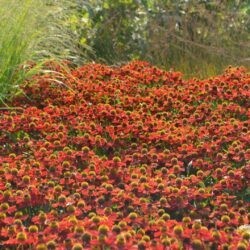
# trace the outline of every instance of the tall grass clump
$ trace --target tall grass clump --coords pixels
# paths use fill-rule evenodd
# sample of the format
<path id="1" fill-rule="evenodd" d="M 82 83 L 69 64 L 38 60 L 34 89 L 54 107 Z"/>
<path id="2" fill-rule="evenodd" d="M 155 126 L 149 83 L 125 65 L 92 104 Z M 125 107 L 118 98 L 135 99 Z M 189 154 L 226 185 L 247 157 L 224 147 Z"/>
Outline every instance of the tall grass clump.
<path id="1" fill-rule="evenodd" d="M 0 106 L 6 106 L 9 101 L 15 96 L 22 93 L 20 86 L 22 84 L 33 75 L 42 70 L 43 63 L 47 60 L 66 59 L 74 62 L 78 61 L 81 54 L 75 41 L 79 41 L 74 36 L 74 34 L 68 30 L 65 24 L 68 15 L 67 8 L 67 1 L 35 0 L 24 0 L 20 1 L 12 0 L 0 0 Z M 29 67 L 30 61 L 35 66 Z M 85 57 L 81 56 L 82 61 Z"/>
<path id="2" fill-rule="evenodd" d="M 39 34 L 38 23 L 35 12 L 32 7 L 34 1 L 29 0 L 25 1 L 5 0 L 1 0 L 0 3 L 0 100 L 3 104 L 8 99 L 19 92 L 19 84 L 33 72 L 25 69 L 25 66 L 21 67 L 22 63 L 32 58 L 33 49 L 36 45 L 36 40 Z"/>

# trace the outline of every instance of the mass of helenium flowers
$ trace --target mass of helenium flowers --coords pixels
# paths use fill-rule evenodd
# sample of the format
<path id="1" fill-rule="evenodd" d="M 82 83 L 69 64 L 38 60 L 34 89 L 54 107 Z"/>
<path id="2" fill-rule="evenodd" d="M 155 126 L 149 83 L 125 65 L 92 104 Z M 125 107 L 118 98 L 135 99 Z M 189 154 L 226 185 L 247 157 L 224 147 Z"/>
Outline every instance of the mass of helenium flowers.
<path id="1" fill-rule="evenodd" d="M 56 64 L 49 64 L 52 70 L 45 74 L 35 76 L 24 88 L 27 97 L 16 98 L 12 104 L 20 109 L 0 111 L 0 245 L 5 249 L 64 249 L 68 250 L 93 249 L 154 249 L 158 250 L 171 249 L 216 249 L 220 250 L 232 249 L 245 250 L 249 249 L 249 226 L 250 222 L 249 203 L 250 160 L 249 140 L 250 76 L 244 68 L 228 68 L 222 75 L 204 80 L 193 79 L 185 81 L 179 72 L 168 72 L 152 66 L 145 62 L 135 61 L 121 67 L 110 67 L 98 64 L 90 64 L 68 71 Z M 55 71 L 61 74 L 53 75 Z"/>

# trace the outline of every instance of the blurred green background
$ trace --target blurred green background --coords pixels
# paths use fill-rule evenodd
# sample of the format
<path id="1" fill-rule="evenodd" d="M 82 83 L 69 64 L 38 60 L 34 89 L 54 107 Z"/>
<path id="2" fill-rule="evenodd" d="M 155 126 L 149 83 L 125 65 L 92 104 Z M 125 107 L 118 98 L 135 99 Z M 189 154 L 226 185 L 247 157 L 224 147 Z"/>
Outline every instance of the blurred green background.
<path id="1" fill-rule="evenodd" d="M 167 69 L 171 68 L 182 71 L 186 77 L 205 77 L 217 74 L 229 65 L 244 65 L 249 67 L 250 63 L 250 1 L 233 0 L 218 0 L 214 1 L 198 0 L 178 0 L 174 1 L 168 0 L 88 0 L 86 1 L 77 1 L 72 8 L 72 12 L 68 21 L 71 30 L 80 35 L 79 45 L 88 45 L 92 50 L 93 54 L 89 53 L 87 57 L 97 61 L 113 64 L 119 64 L 134 59 L 146 60 L 153 64 Z"/>

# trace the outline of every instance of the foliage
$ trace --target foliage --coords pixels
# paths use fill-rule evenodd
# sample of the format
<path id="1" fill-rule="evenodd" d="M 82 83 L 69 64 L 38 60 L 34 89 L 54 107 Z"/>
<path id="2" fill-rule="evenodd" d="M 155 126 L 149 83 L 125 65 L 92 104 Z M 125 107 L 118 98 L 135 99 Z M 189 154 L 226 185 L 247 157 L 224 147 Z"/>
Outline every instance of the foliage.
<path id="1" fill-rule="evenodd" d="M 21 63 L 22 63 L 29 58 L 30 49 L 34 46 L 35 37 L 38 35 L 37 31 L 34 32 L 36 26 L 34 16 L 30 10 L 32 2 L 31 1 L 27 1 L 18 4 L 13 1 L 1 1 L 0 4 L 0 50 L 0 101 L 2 102 L 11 95 L 18 93 L 19 89 L 18 87 L 19 83 L 23 81 L 27 76 L 27 71 L 23 68 L 19 68 Z"/>
<path id="2" fill-rule="evenodd" d="M 83 2 L 79 1 L 77 7 L 77 11 L 72 14 L 69 22 L 73 30 L 81 36 L 80 43 L 88 45 L 94 49 L 96 55 L 95 60 L 104 61 L 110 64 L 115 64 L 134 59 L 141 59 L 146 60 L 163 67 L 174 67 L 182 70 L 186 73 L 192 75 L 202 74 L 207 75 L 216 74 L 229 64 L 242 64 L 249 66 L 250 47 L 248 42 L 249 38 L 249 13 L 250 11 L 248 1 L 243 0 L 235 1 L 194 1 L 138 0 L 121 0 L 117 1 L 107 0 L 103 1 L 97 0 L 90 0 Z"/>
<path id="3" fill-rule="evenodd" d="M 0 104 L 3 105 L 6 100 L 10 100 L 15 95 L 20 94 L 20 90 L 19 85 L 24 83 L 29 77 L 41 70 L 44 60 L 52 59 L 62 59 L 71 60 L 73 63 L 81 61 L 81 63 L 85 60 L 78 47 L 78 38 L 64 25 L 68 12 L 65 10 L 69 7 L 62 1 L 56 5 L 48 1 L 32 0 L 17 1 L 13 0 L 1 0 L 0 3 Z M 35 59 L 36 67 L 30 61 Z"/>

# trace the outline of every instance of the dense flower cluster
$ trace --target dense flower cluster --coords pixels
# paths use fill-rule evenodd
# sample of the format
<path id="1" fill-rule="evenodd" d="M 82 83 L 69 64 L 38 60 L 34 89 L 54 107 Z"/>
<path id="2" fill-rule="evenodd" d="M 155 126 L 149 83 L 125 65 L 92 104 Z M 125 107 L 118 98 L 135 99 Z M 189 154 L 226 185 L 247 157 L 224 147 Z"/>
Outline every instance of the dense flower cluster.
<path id="1" fill-rule="evenodd" d="M 29 99 L 16 99 L 13 104 L 22 108 L 15 111 L 0 110 L 0 244 L 5 247 L 25 249 L 51 250 L 56 249 L 76 250 L 85 249 L 154 249 L 159 250 L 176 249 L 232 249 L 245 250 L 249 249 L 249 227 L 250 221 L 249 204 L 250 160 L 249 140 L 250 76 L 241 68 L 229 68 L 220 76 L 205 80 L 183 80 L 180 73 L 163 71 L 144 62 L 135 61 L 118 68 L 95 64 L 90 64 L 69 72 L 51 63 L 50 68 L 59 72 L 57 80 L 49 70 L 47 75 L 39 75 L 34 78 L 31 86 L 27 85 L 24 89 Z"/>

